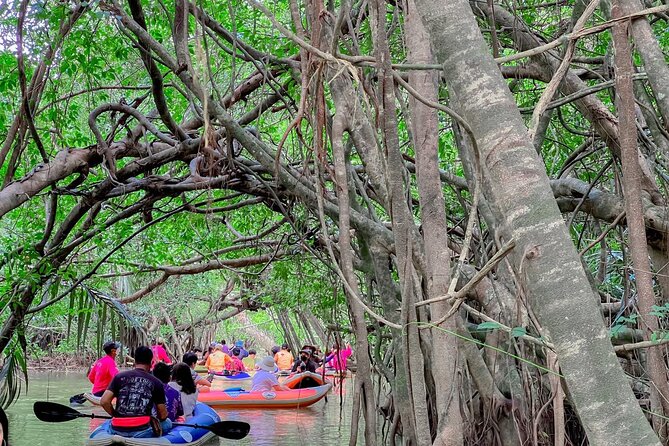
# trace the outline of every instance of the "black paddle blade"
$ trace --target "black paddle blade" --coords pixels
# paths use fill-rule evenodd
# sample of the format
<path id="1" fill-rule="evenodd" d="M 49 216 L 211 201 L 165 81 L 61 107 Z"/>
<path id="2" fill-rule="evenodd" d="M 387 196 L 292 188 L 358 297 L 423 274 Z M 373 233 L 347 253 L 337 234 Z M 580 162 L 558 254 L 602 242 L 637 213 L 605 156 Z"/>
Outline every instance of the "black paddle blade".
<path id="1" fill-rule="evenodd" d="M 71 420 L 82 417 L 90 417 L 90 415 L 81 413 L 74 409 L 57 403 L 38 401 L 34 403 L 33 410 L 38 419 L 45 422 L 62 422 Z"/>
<path id="2" fill-rule="evenodd" d="M 247 436 L 250 430 L 250 426 L 248 423 L 237 421 L 221 421 L 208 426 L 198 426 L 208 430 L 219 436 L 229 439 L 237 440 L 242 439 Z"/>

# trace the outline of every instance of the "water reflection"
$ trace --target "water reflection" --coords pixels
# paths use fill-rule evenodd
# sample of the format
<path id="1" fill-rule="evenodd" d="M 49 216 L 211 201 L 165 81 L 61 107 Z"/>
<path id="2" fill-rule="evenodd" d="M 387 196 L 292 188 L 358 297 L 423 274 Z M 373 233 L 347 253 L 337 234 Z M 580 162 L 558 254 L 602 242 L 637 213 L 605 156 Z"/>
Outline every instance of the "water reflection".
<path id="1" fill-rule="evenodd" d="M 229 445 L 271 445 L 302 446 L 306 443 L 313 443 L 323 446 L 334 446 L 348 443 L 351 417 L 353 378 L 345 379 L 343 387 L 338 387 L 328 394 L 327 401 L 322 400 L 310 407 L 297 410 L 276 409 L 270 410 L 239 409 L 235 410 L 217 409 L 218 414 L 224 419 L 249 422 L 252 426 L 248 437 L 240 441 L 214 439 L 206 446 Z M 82 373 L 39 373 L 31 376 L 29 388 L 7 412 L 10 424 L 12 446 L 83 446 L 89 433 L 105 420 L 84 418 L 62 423 L 45 423 L 38 421 L 32 412 L 33 401 L 44 400 L 67 404 L 70 396 L 86 390 L 90 385 Z M 83 412 L 105 414 L 100 408 L 94 409 L 89 403 L 76 409 Z M 361 426 L 358 444 L 364 444 Z"/>

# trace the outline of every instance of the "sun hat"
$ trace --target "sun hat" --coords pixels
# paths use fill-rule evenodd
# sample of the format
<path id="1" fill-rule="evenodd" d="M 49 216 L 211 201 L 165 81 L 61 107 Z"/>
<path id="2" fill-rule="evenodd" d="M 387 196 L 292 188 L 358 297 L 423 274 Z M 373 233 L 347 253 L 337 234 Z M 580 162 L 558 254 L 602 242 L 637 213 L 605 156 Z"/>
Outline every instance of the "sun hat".
<path id="1" fill-rule="evenodd" d="M 270 372 L 274 372 L 275 371 L 277 367 L 275 363 L 273 358 L 270 356 L 268 356 L 264 358 L 258 363 L 258 367 L 263 370 Z"/>

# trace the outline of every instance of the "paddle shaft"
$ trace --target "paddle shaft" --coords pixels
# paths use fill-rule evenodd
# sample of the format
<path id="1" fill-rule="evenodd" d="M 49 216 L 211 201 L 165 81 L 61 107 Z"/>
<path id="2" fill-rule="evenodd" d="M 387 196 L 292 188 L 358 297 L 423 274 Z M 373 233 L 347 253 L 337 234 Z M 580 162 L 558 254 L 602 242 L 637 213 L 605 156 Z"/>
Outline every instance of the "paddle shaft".
<path id="1" fill-rule="evenodd" d="M 93 419 L 97 418 L 100 419 L 111 419 L 114 417 L 107 415 L 103 415 L 89 414 L 79 413 L 78 417 L 85 417 Z M 192 424 L 182 423 L 178 423 L 172 422 L 172 426 L 180 426 L 196 428 L 200 428 L 209 430 L 209 426 L 204 426 Z"/>

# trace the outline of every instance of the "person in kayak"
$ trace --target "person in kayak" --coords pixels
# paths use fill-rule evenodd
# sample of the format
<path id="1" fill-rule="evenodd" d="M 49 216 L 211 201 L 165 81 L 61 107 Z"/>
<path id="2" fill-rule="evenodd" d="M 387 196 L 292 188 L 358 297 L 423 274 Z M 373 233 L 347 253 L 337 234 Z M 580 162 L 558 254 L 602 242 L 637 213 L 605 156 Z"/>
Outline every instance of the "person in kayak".
<path id="1" fill-rule="evenodd" d="M 230 351 L 229 347 L 226 343 L 226 340 L 222 340 L 220 344 L 221 344 L 222 350 L 222 352 L 226 354 L 226 355 L 230 355 Z"/>
<path id="2" fill-rule="evenodd" d="M 248 357 L 242 359 L 242 361 L 247 371 L 250 371 L 255 370 L 256 366 L 256 351 L 253 349 L 251 349 L 247 352 L 249 353 Z"/>
<path id="3" fill-rule="evenodd" d="M 294 361 L 294 357 L 288 350 L 288 345 L 284 343 L 282 346 L 280 351 L 274 355 L 274 360 L 279 368 L 280 371 L 287 371 L 291 370 Z"/>
<path id="4" fill-rule="evenodd" d="M 205 365 L 210 373 L 223 374 L 227 367 L 227 365 L 232 363 L 232 359 L 225 353 L 223 351 L 223 344 L 216 344 L 212 353 L 208 357 Z"/>
<path id="5" fill-rule="evenodd" d="M 183 406 L 183 413 L 186 419 L 187 420 L 193 416 L 198 397 L 198 391 L 191 374 L 191 369 L 186 363 L 182 362 L 176 364 L 172 370 L 171 379 L 168 385 L 171 389 L 179 392 L 181 401 Z"/>
<path id="6" fill-rule="evenodd" d="M 155 366 L 152 373 L 157 378 L 163 383 L 165 394 L 166 406 L 168 414 L 168 418 L 173 422 L 177 420 L 177 418 L 184 415 L 184 408 L 179 390 L 172 387 L 169 384 L 171 380 L 171 371 L 169 366 L 163 362 L 158 362 Z"/>
<path id="7" fill-rule="evenodd" d="M 189 352 L 183 355 L 182 361 L 189 366 L 191 373 L 192 378 L 196 386 L 200 386 L 211 387 L 212 384 L 205 378 L 199 375 L 195 370 L 195 366 L 198 360 L 197 356 L 194 352 Z"/>
<path id="8" fill-rule="evenodd" d="M 145 438 L 161 436 L 172 428 L 172 423 L 168 416 L 165 394 L 163 383 L 149 372 L 153 357 L 151 348 L 144 346 L 139 346 L 135 351 L 135 360 L 134 369 L 118 373 L 113 379 L 100 400 L 100 404 L 107 413 L 113 417 L 109 427 L 110 434 L 136 438 Z M 157 415 L 157 420 L 151 417 L 154 408 Z M 116 397 L 116 406 L 112 406 L 112 400 Z"/>
<path id="9" fill-rule="evenodd" d="M 240 348 L 236 347 L 232 349 L 232 357 L 231 355 L 232 364 L 228 368 L 233 375 L 240 372 L 245 372 L 246 370 L 241 358 L 241 353 Z"/>
<path id="10" fill-rule="evenodd" d="M 343 372 L 347 370 L 347 360 L 352 354 L 352 349 L 349 343 L 344 350 L 340 350 L 338 343 L 333 346 L 332 352 L 328 356 L 325 361 L 326 367 L 331 368 L 338 372 Z"/>
<path id="11" fill-rule="evenodd" d="M 172 361 L 167 352 L 165 348 L 165 342 L 163 338 L 157 337 L 155 343 L 151 348 L 153 353 L 153 361 L 151 365 L 152 370 L 158 362 L 163 362 L 171 366 Z"/>
<path id="12" fill-rule="evenodd" d="M 235 343 L 235 348 L 239 348 L 240 352 L 239 356 L 242 360 L 247 357 L 248 357 L 249 353 L 248 352 L 244 347 L 244 341 L 242 340 L 237 340 Z"/>
<path id="13" fill-rule="evenodd" d="M 89 372 L 88 377 L 89 380 L 93 385 L 91 392 L 94 396 L 98 397 L 102 396 L 116 374 L 119 372 L 116 363 L 116 358 L 119 345 L 113 341 L 108 341 L 103 346 L 103 348 L 105 355 L 93 364 Z"/>
<path id="14" fill-rule="evenodd" d="M 292 390 L 291 389 L 279 383 L 277 376 L 273 373 L 277 370 L 277 366 L 271 356 L 267 356 L 258 363 L 258 369 L 252 379 L 252 385 L 251 392 L 263 392 L 275 390 L 282 391 Z"/>
<path id="15" fill-rule="evenodd" d="M 312 350 L 304 348 L 299 353 L 300 356 L 296 359 L 292 367 L 291 372 L 294 373 L 302 373 L 307 371 L 315 373 L 318 366 L 312 359 Z"/>

